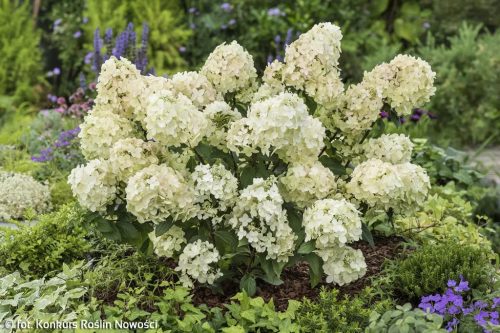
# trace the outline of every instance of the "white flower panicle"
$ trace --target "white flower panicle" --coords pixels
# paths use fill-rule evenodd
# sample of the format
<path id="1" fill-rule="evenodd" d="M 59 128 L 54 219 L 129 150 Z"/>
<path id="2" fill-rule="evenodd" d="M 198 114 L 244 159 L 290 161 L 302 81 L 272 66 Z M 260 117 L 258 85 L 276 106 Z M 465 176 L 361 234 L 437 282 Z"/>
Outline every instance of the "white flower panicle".
<path id="1" fill-rule="evenodd" d="M 289 167 L 285 176 L 280 178 L 280 185 L 281 183 L 283 197 L 285 201 L 294 203 L 300 208 L 304 208 L 316 200 L 325 198 L 336 189 L 335 177 L 332 172 L 318 161 L 307 165 L 293 164 Z"/>
<path id="2" fill-rule="evenodd" d="M 201 141 L 206 134 L 208 129 L 209 123 L 204 114 L 196 108 L 190 100 L 185 96 L 181 94 L 176 95 L 170 91 L 167 90 L 150 96 L 148 102 L 146 119 L 144 120 L 148 139 L 152 139 L 164 145 L 177 147 L 185 144 L 194 147 Z"/>
<path id="3" fill-rule="evenodd" d="M 110 150 L 113 145 L 120 140 L 136 136 L 137 132 L 132 123 L 125 118 L 111 112 L 107 112 L 103 107 L 95 106 L 91 113 L 85 117 L 84 121 L 80 126 L 81 130 L 79 134 L 81 149 L 83 154 L 87 160 L 99 158 L 109 158 Z"/>
<path id="4" fill-rule="evenodd" d="M 94 212 L 99 211 L 104 211 L 107 205 L 111 204 L 116 197 L 117 188 L 115 175 L 112 173 L 109 162 L 103 160 L 95 159 L 90 161 L 85 165 L 80 165 L 72 170 L 68 178 L 68 182 L 74 195 L 82 206 Z"/>
<path id="5" fill-rule="evenodd" d="M 217 92 L 214 87 L 205 76 L 197 72 L 182 72 L 174 75 L 169 82 L 172 91 L 179 93 L 189 98 L 194 105 L 198 108 L 202 108 L 211 103 L 219 99 L 220 99 Z"/>
<path id="6" fill-rule="evenodd" d="M 137 217 L 138 221 L 141 223 L 148 221 L 155 223 L 159 223 L 169 217 L 173 217 L 176 220 L 187 220 L 196 214 L 194 203 L 194 192 L 182 175 L 175 170 L 163 164 L 159 165 L 151 165 L 139 171 L 129 179 L 126 189 L 127 210 Z"/>
<path id="7" fill-rule="evenodd" d="M 341 50 L 340 47 L 342 35 L 339 27 L 329 23 L 321 23 L 316 25 L 307 32 L 303 34 L 295 41 L 288 46 L 285 53 L 285 64 L 282 71 L 282 76 L 285 83 L 297 89 L 305 90 L 318 104 L 328 106 L 334 103 L 337 96 L 341 94 L 343 90 L 343 86 L 338 68 L 338 62 Z"/>
<path id="8" fill-rule="evenodd" d="M 360 278 L 366 274 L 367 266 L 362 252 L 347 246 L 343 247 L 327 248 L 316 251 L 319 256 L 323 259 L 323 272 L 327 275 L 326 282 L 329 283 L 335 283 L 341 286 L 347 284 Z"/>
<path id="9" fill-rule="evenodd" d="M 354 205 L 345 200 L 324 199 L 317 201 L 310 207 L 304 211 L 303 220 L 303 225 L 305 229 L 306 236 L 305 240 L 308 241 L 313 239 L 316 240 L 316 248 L 321 249 L 345 246 L 348 243 L 361 239 L 362 229 L 360 214 Z"/>
<path id="10" fill-rule="evenodd" d="M 134 138 L 128 138 L 117 141 L 110 150 L 109 162 L 113 173 L 116 177 L 118 181 L 127 181 L 130 176 L 131 176 L 141 169 L 153 164 L 159 164 L 159 159 L 154 153 L 160 149 L 156 147 L 154 142 L 146 142 L 140 139 Z"/>
<path id="11" fill-rule="evenodd" d="M 0 170 L 0 221 L 23 218 L 28 209 L 37 214 L 41 214 L 46 212 L 51 208 L 50 199 L 50 191 L 48 186 L 38 182 L 31 176 L 23 174 L 7 172 Z"/>
<path id="12" fill-rule="evenodd" d="M 241 46 L 235 40 L 230 44 L 222 44 L 216 47 L 212 53 L 208 57 L 200 72 L 214 85 L 217 91 L 223 94 L 240 91 L 251 86 L 257 78 L 257 75 L 252 56 Z"/>
<path id="13" fill-rule="evenodd" d="M 410 162 L 413 148 L 413 144 L 410 139 L 410 138 L 402 134 L 385 134 L 375 139 L 370 139 L 363 145 L 364 159 L 377 159 L 394 164 Z"/>
<path id="14" fill-rule="evenodd" d="M 230 127 L 233 122 L 242 118 L 241 114 L 237 111 L 232 109 L 225 101 L 216 101 L 206 106 L 203 112 L 209 121 L 209 124 L 207 132 L 207 139 L 208 143 L 228 153 L 227 142 L 227 133 Z"/>
<path id="15" fill-rule="evenodd" d="M 216 280 L 222 276 L 220 269 L 214 268 L 220 259 L 219 251 L 214 246 L 214 245 L 206 241 L 198 240 L 193 243 L 190 243 L 186 245 L 179 257 L 178 267 L 175 269 L 181 273 L 180 282 L 186 287 L 193 287 L 193 280 L 203 283 L 213 284 L 215 280 Z"/>
<path id="16" fill-rule="evenodd" d="M 194 184 L 195 198 L 195 203 L 199 206 L 198 213 L 198 218 L 203 219 L 210 219 L 213 224 L 219 224 L 222 220 L 224 216 L 217 216 L 221 213 L 224 213 L 234 206 L 238 195 L 238 181 L 234 175 L 221 164 L 211 166 L 209 165 L 197 165 L 191 176 L 192 183 Z"/>
<path id="17" fill-rule="evenodd" d="M 279 261 L 287 261 L 288 257 L 293 254 L 294 242 L 297 238 L 288 224 L 286 212 L 282 207 L 283 201 L 278 189 L 276 178 L 272 177 L 266 180 L 259 178 L 253 179 L 253 184 L 242 190 L 231 216 L 228 220 L 228 224 L 236 231 L 239 239 L 246 238 L 251 246 L 259 253 L 267 252 L 267 259 L 275 259 Z"/>
<path id="18" fill-rule="evenodd" d="M 395 109 L 398 114 L 402 116 L 411 114 L 413 108 L 420 106 L 426 103 L 435 92 L 434 82 L 435 74 L 428 63 L 419 58 L 407 55 L 397 55 L 389 64 L 385 63 L 377 66 L 369 73 L 365 73 L 365 78 L 370 81 L 382 91 L 382 95 L 391 106 Z"/>
<path id="19" fill-rule="evenodd" d="M 314 118 L 308 114 L 307 107 L 301 98 L 294 94 L 288 93 L 282 93 L 274 97 L 252 104 L 248 113 L 247 117 L 233 123 L 228 133 L 228 147 L 232 150 L 249 154 L 255 152 L 258 147 L 264 155 L 270 155 L 272 146 L 279 157 L 286 162 L 309 162 L 317 160 L 318 155 L 324 145 L 325 130 L 320 121 Z"/>
<path id="20" fill-rule="evenodd" d="M 141 100 L 144 89 L 144 81 L 139 71 L 134 64 L 125 58 L 118 59 L 112 55 L 102 66 L 96 87 L 98 94 L 95 101 L 97 105 L 110 107 L 109 109 L 129 119 L 133 118 L 136 109 L 141 108 Z"/>
<path id="21" fill-rule="evenodd" d="M 186 243 L 185 234 L 183 230 L 179 227 L 174 225 L 170 227 L 170 229 L 160 236 L 156 236 L 155 230 L 149 233 L 149 237 L 153 244 L 154 251 L 158 256 L 162 256 L 170 258 L 181 251 L 182 247 L 182 244 Z"/>
<path id="22" fill-rule="evenodd" d="M 420 206 L 424 202 L 429 190 L 430 186 L 429 178 L 424 169 L 419 166 L 409 163 L 393 164 L 376 159 L 370 159 L 356 166 L 352 174 L 350 182 L 346 186 L 347 191 L 351 194 L 358 200 L 366 203 L 371 207 L 387 209 L 391 208 L 398 212 L 411 209 Z"/>

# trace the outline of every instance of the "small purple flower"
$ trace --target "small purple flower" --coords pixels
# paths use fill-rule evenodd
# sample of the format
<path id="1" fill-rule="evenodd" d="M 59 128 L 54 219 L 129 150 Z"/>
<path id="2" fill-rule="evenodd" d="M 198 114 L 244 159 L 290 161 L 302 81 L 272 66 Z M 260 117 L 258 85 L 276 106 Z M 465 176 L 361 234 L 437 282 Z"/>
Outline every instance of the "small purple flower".
<path id="1" fill-rule="evenodd" d="M 448 322 L 446 328 L 448 332 L 452 332 L 455 328 L 456 329 L 459 323 L 459 320 L 456 318 L 454 318 Z"/>
<path id="2" fill-rule="evenodd" d="M 232 18 L 234 19 L 230 19 L 228 22 L 228 25 L 231 26 L 235 25 L 237 21 L 235 20 L 237 19 Z"/>
<path id="3" fill-rule="evenodd" d="M 84 63 L 86 64 L 90 64 L 92 60 L 93 56 L 93 52 L 89 52 L 89 54 L 88 52 L 84 58 Z"/>
<path id="4" fill-rule="evenodd" d="M 389 113 L 385 111 L 381 111 L 379 115 L 380 115 L 381 118 L 385 119 L 389 117 Z"/>
<path id="5" fill-rule="evenodd" d="M 420 116 L 417 114 L 413 114 L 410 116 L 410 120 L 414 122 L 418 122 L 420 120 Z"/>
<path id="6" fill-rule="evenodd" d="M 425 110 L 418 108 L 417 108 L 413 110 L 413 114 L 418 114 L 416 115 L 422 116 L 425 112 Z"/>
<path id="7" fill-rule="evenodd" d="M 82 36 L 82 32 L 79 30 L 77 31 L 73 34 L 73 36 L 76 40 L 77 39 L 81 37 Z"/>
<path id="8" fill-rule="evenodd" d="M 273 62 L 274 58 L 270 53 L 267 58 L 267 63 L 269 64 Z"/>
<path id="9" fill-rule="evenodd" d="M 281 43 L 281 37 L 279 34 L 275 36 L 274 41 L 277 46 Z"/>
<path id="10" fill-rule="evenodd" d="M 275 17 L 281 16 L 284 16 L 285 14 L 277 7 L 273 7 L 275 8 L 270 8 L 267 13 L 269 17 L 270 16 Z"/>
<path id="11" fill-rule="evenodd" d="M 55 103 L 57 102 L 57 96 L 50 94 L 48 94 L 47 97 L 50 102 Z"/>
<path id="12" fill-rule="evenodd" d="M 190 14 L 194 14 L 197 13 L 197 8 L 193 7 L 190 7 L 188 10 L 188 11 Z"/>
<path id="13" fill-rule="evenodd" d="M 191 22 L 189 26 L 191 30 L 195 30 L 197 28 L 196 24 L 192 23 Z"/>
<path id="14" fill-rule="evenodd" d="M 430 29 L 431 25 L 429 22 L 424 22 L 422 25 L 422 27 L 426 30 Z"/>
<path id="15" fill-rule="evenodd" d="M 186 51 L 186 47 L 184 46 L 180 46 L 182 47 L 178 47 L 180 48 L 178 49 L 180 53 L 185 53 Z"/>
<path id="16" fill-rule="evenodd" d="M 402 124 L 406 123 L 406 119 L 404 117 L 400 117 L 399 120 L 400 124 Z"/>
<path id="17" fill-rule="evenodd" d="M 221 4 L 220 8 L 226 12 L 231 12 L 233 8 L 231 4 L 226 2 Z"/>
<path id="18" fill-rule="evenodd" d="M 227 28 L 227 26 L 228 25 L 225 24 L 221 25 L 221 29 L 224 30 L 228 29 Z"/>
<path id="19" fill-rule="evenodd" d="M 54 29 L 58 27 L 62 22 L 62 20 L 63 19 L 60 18 L 56 19 L 53 23 L 53 27 Z"/>
<path id="20" fill-rule="evenodd" d="M 61 73 L 61 72 L 60 68 L 56 67 L 52 70 L 52 73 L 56 76 L 60 75 Z"/>
<path id="21" fill-rule="evenodd" d="M 493 299 L 493 306 L 492 306 L 493 308 L 500 307 L 500 297 L 496 297 L 494 298 Z"/>
<path id="22" fill-rule="evenodd" d="M 88 17 L 83 17 L 82 22 L 83 24 L 87 24 L 89 21 Z"/>

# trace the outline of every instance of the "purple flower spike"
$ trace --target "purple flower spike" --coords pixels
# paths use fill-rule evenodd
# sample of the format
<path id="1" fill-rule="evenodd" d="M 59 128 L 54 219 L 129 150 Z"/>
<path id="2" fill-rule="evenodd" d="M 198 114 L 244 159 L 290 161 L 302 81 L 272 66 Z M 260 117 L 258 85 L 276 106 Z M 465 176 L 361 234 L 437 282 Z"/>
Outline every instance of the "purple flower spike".
<path id="1" fill-rule="evenodd" d="M 233 8 L 231 4 L 226 2 L 221 4 L 220 8 L 226 12 L 231 12 Z"/>

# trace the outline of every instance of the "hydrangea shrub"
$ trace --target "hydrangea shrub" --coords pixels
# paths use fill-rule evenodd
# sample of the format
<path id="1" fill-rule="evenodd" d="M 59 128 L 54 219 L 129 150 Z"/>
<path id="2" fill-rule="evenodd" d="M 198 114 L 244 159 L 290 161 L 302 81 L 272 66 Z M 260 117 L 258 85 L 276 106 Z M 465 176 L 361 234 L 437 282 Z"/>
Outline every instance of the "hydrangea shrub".
<path id="1" fill-rule="evenodd" d="M 280 275 L 284 267 L 303 260 L 310 263 L 312 284 L 317 283 L 325 272 L 328 282 L 344 285 L 366 274 L 366 266 L 362 252 L 349 245 L 363 238 L 363 218 L 369 210 L 383 210 L 405 215 L 424 202 L 429 188 L 429 179 L 423 168 L 410 163 L 412 142 L 402 135 L 387 135 L 376 138 L 372 129 L 382 109 L 404 115 L 427 101 L 433 93 L 434 74 L 428 64 L 420 59 L 402 55 L 367 72 L 362 82 L 345 87 L 338 68 L 342 34 L 338 27 L 330 23 L 320 23 L 302 35 L 287 48 L 284 62 L 275 61 L 269 64 L 261 79 L 257 75 L 251 55 L 235 41 L 218 46 L 208 58 L 200 71 L 179 73 L 170 78 L 145 76 L 127 59 L 111 57 L 103 64 L 97 86 L 98 95 L 94 107 L 81 126 L 81 149 L 89 163 L 73 169 L 68 181 L 81 205 L 92 211 L 100 230 L 114 238 L 132 242 L 145 249 L 177 260 L 181 281 L 189 287 L 195 282 L 212 284 L 227 278 L 241 278 L 241 286 L 249 292 L 255 291 L 255 278 L 274 284 L 281 284 Z"/>

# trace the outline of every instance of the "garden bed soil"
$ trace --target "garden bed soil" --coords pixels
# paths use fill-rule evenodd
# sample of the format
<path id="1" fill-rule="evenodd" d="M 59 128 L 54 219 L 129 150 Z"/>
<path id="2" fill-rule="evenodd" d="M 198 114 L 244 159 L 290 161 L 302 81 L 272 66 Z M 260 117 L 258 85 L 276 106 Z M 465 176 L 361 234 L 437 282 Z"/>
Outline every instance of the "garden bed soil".
<path id="1" fill-rule="evenodd" d="M 365 257 L 367 266 L 367 272 L 365 276 L 352 283 L 341 287 L 321 281 L 316 287 L 312 288 L 309 281 L 309 268 L 307 263 L 301 262 L 292 267 L 284 269 L 282 276 L 283 284 L 276 286 L 257 281 L 257 291 L 255 296 L 260 296 L 267 301 L 273 299 L 275 305 L 278 310 L 282 311 L 286 309 L 288 304 L 288 300 L 301 300 L 305 297 L 313 300 L 318 298 L 321 287 L 325 287 L 327 290 L 335 288 L 339 290 L 341 294 L 355 295 L 370 284 L 370 278 L 379 273 L 385 260 L 394 258 L 402 251 L 400 247 L 402 239 L 395 237 L 375 239 L 375 247 L 373 248 L 366 242 L 357 242 L 353 244 L 353 247 L 362 251 Z M 229 283 L 224 285 L 224 294 L 219 294 L 204 286 L 198 286 L 194 288 L 193 303 L 196 305 L 205 304 L 211 307 L 220 307 L 231 302 L 230 298 L 234 295 L 239 292 L 239 285 Z"/>

